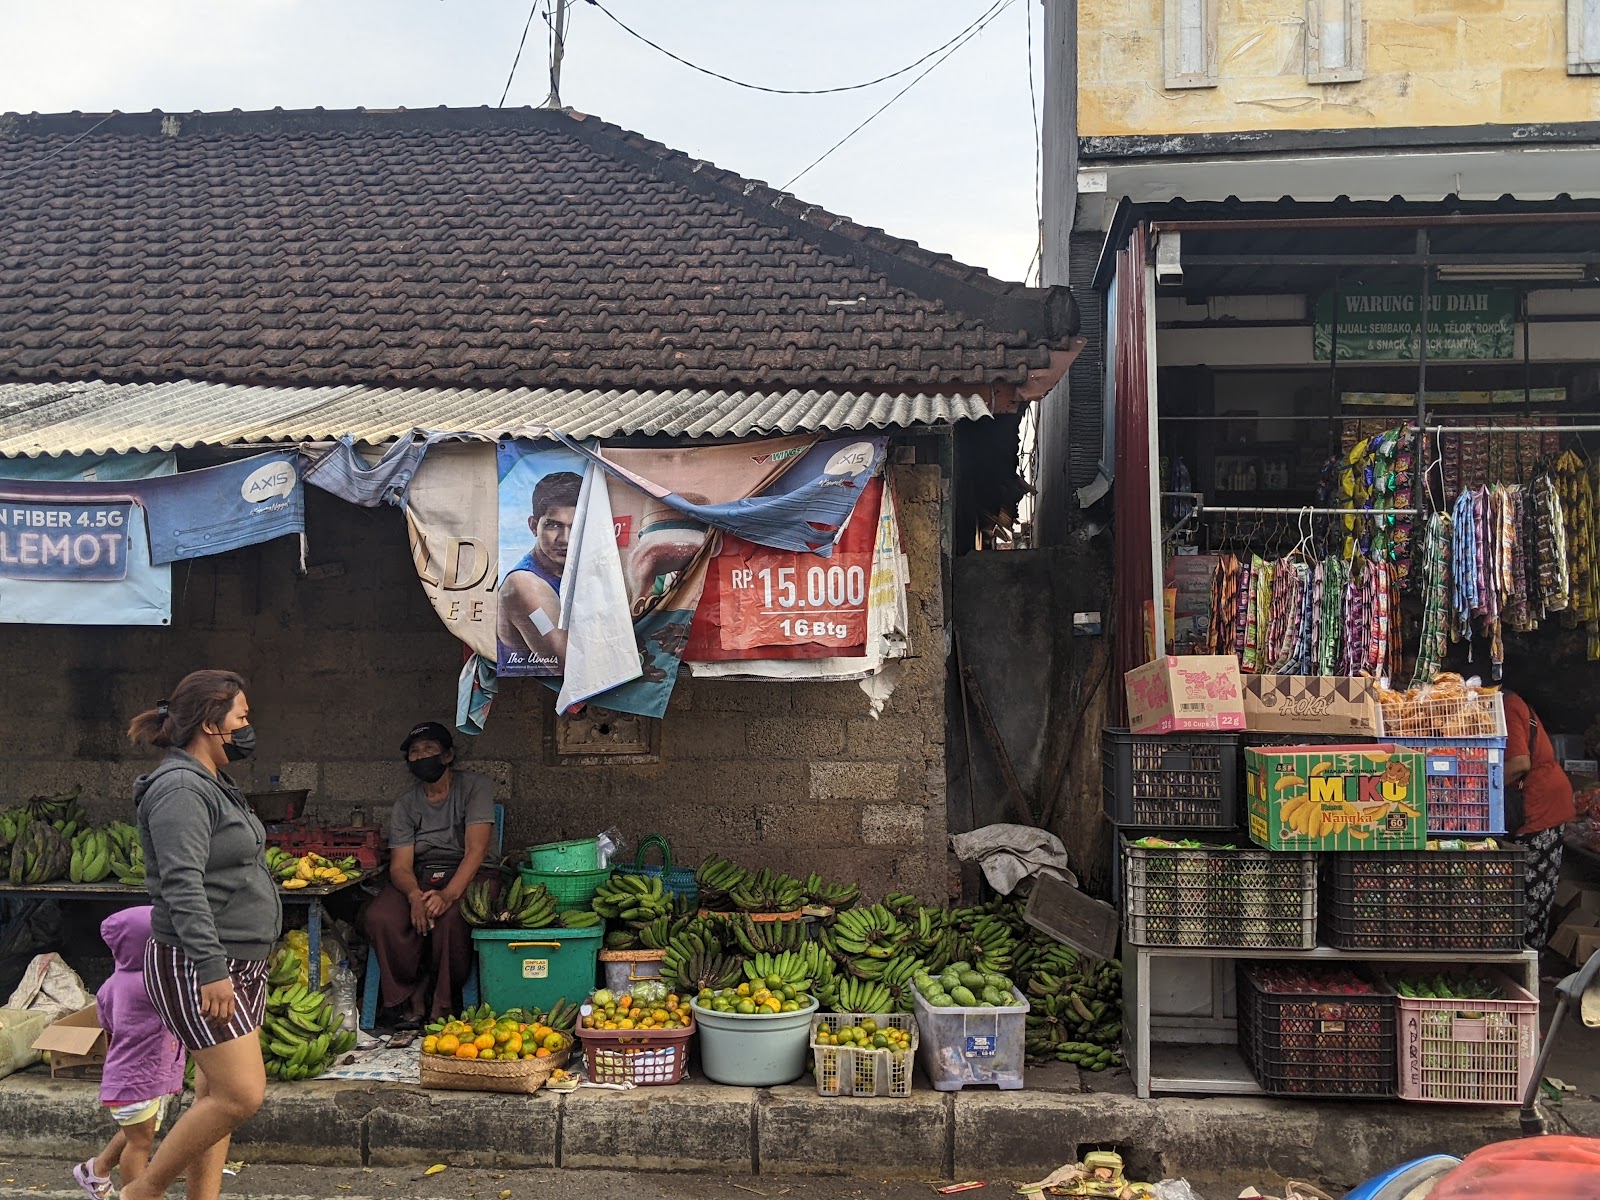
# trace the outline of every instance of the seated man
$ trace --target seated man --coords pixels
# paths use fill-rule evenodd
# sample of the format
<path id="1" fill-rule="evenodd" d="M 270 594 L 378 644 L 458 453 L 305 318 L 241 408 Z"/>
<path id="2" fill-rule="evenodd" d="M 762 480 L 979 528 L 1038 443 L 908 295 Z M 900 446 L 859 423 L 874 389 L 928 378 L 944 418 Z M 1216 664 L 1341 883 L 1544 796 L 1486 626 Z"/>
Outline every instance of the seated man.
<path id="1" fill-rule="evenodd" d="M 480 877 L 498 883 L 498 863 L 487 862 L 495 821 L 492 783 L 487 777 L 454 769 L 453 737 L 445 725 L 424 721 L 409 732 L 401 747 L 416 781 L 397 797 L 391 815 L 389 881 L 366 912 L 366 929 L 381 971 L 380 1002 L 386 1021 L 400 1028 L 415 1028 L 422 1021 L 460 1012 L 462 987 L 472 969 L 474 948 L 459 902 L 467 887 Z"/>

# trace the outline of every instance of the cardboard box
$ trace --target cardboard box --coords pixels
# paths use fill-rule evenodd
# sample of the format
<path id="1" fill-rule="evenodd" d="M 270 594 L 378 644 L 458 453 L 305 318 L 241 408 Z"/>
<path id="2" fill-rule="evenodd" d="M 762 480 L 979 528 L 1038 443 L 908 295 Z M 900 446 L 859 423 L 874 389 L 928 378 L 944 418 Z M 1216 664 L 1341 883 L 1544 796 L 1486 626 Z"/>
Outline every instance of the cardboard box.
<path id="1" fill-rule="evenodd" d="M 92 1003 L 87 1007 L 60 1019 L 45 1028 L 34 1041 L 33 1049 L 51 1054 L 51 1077 L 99 1080 L 106 1055 L 107 1041 L 105 1031 L 99 1026 L 97 1004 Z"/>
<path id="2" fill-rule="evenodd" d="M 1245 750 L 1250 837 L 1258 844 L 1273 850 L 1304 851 L 1394 851 L 1426 848 L 1426 756 L 1418 751 L 1371 745 L 1253 748 Z"/>
<path id="3" fill-rule="evenodd" d="M 1253 732 L 1334 735 L 1361 739 L 1374 738 L 1381 732 L 1375 680 L 1364 678 L 1262 674 L 1243 676 L 1243 699 L 1246 729 Z"/>
<path id="4" fill-rule="evenodd" d="M 1596 948 L 1600 948 L 1600 914 L 1579 908 L 1554 931 L 1549 940 L 1548 948 L 1576 965 L 1581 965 Z"/>
<path id="5" fill-rule="evenodd" d="M 1246 728 L 1238 661 L 1233 655 L 1209 656 L 1192 655 L 1162 657 L 1126 673 L 1125 678 L 1130 732 L 1139 733 L 1238 731 Z"/>

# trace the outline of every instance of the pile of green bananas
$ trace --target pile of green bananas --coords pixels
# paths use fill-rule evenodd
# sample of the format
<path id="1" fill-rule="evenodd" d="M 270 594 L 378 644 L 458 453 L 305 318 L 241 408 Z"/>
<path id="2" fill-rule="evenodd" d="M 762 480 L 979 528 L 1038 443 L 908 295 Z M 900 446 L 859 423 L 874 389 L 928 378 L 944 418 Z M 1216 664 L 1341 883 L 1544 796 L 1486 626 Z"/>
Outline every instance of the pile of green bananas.
<path id="1" fill-rule="evenodd" d="M 714 911 L 727 911 L 730 907 L 729 894 L 748 880 L 749 873 L 729 860 L 713 856 L 704 860 L 697 868 L 695 878 L 700 903 L 704 908 Z"/>
<path id="2" fill-rule="evenodd" d="M 673 898 L 666 893 L 662 878 L 620 873 L 614 875 L 597 889 L 592 902 L 592 911 L 604 918 L 623 921 L 635 930 L 641 930 L 664 917 L 670 917 L 673 911 Z"/>
<path id="3" fill-rule="evenodd" d="M 110 844 L 110 869 L 121 884 L 134 886 L 144 886 L 146 879 L 146 869 L 141 840 L 136 829 L 122 822 L 116 822 L 108 829 Z"/>
<path id="4" fill-rule="evenodd" d="M 867 959 L 887 960 L 896 956 L 912 939 L 912 931 L 884 905 L 877 904 L 866 908 L 854 909 L 838 914 L 824 934 L 824 942 L 838 958 L 857 961 Z"/>
<path id="5" fill-rule="evenodd" d="M 491 882 L 479 881 L 468 886 L 461 899 L 461 913 L 468 924 L 480 928 L 538 929 L 553 927 L 556 921 L 556 903 L 543 884 L 526 885 L 519 876 L 496 897 Z"/>
<path id="6" fill-rule="evenodd" d="M 69 843 L 52 824 L 36 819 L 29 822 L 10 848 L 9 881 L 14 885 L 35 885 L 59 879 L 68 874 L 72 853 Z"/>
<path id="7" fill-rule="evenodd" d="M 843 1013 L 875 1015 L 900 1011 L 889 988 L 879 981 L 862 979 L 846 975 L 831 980 L 827 988 L 818 990 L 819 1003 L 827 1010 Z"/>
<path id="8" fill-rule="evenodd" d="M 693 996 L 706 989 L 714 991 L 737 985 L 741 977 L 741 963 L 739 958 L 726 955 L 714 929 L 707 922 L 698 921 L 670 937 L 661 966 L 661 980 L 680 996 Z"/>
<path id="9" fill-rule="evenodd" d="M 72 839 L 68 875 L 72 883 L 100 883 L 111 875 L 112 830 L 88 828 L 77 833 Z"/>
<path id="10" fill-rule="evenodd" d="M 827 882 L 819 874 L 811 872 L 804 883 L 804 900 L 807 907 L 824 907 L 839 911 L 845 910 L 854 905 L 860 896 L 860 887 L 854 884 L 835 884 Z"/>
<path id="11" fill-rule="evenodd" d="M 809 942 L 806 921 L 795 919 L 768 921 L 755 921 L 748 913 L 739 913 L 726 918 L 713 918 L 721 922 L 724 945 L 746 956 L 751 956 L 762 953 L 777 953 L 802 949 Z"/>
<path id="12" fill-rule="evenodd" d="M 1067 946 L 1055 945 L 1037 964 L 1026 988 L 1032 1008 L 1026 1020 L 1026 1051 L 1029 1063 L 1038 1064 L 1054 1060 L 1067 1062 L 1097 1072 L 1120 1061 L 1122 996 L 1121 965 L 1115 960 L 1100 962 L 1080 956 Z"/>
<path id="13" fill-rule="evenodd" d="M 832 974 L 832 961 L 817 942 L 809 942 L 801 950 L 776 953 L 761 952 L 746 960 L 743 965 L 744 977 L 752 983 L 762 983 L 771 988 L 783 985 L 790 985 L 803 992 L 811 992 Z M 774 978 L 779 980 L 778 984 L 773 983 Z"/>
<path id="14" fill-rule="evenodd" d="M 354 1049 L 357 1038 L 356 1032 L 340 1028 L 340 1017 L 323 994 L 297 982 L 290 985 L 274 987 L 268 994 L 266 1012 L 259 1034 L 267 1074 L 270 1078 L 292 1081 L 314 1078 L 329 1068 L 338 1057 Z M 298 960 L 293 956 L 284 956 L 292 961 L 294 972 L 298 974 Z"/>
<path id="15" fill-rule="evenodd" d="M 785 913 L 797 911 L 803 907 L 807 899 L 805 886 L 792 876 L 764 868 L 750 876 L 727 892 L 728 899 L 738 911 L 757 913 Z"/>

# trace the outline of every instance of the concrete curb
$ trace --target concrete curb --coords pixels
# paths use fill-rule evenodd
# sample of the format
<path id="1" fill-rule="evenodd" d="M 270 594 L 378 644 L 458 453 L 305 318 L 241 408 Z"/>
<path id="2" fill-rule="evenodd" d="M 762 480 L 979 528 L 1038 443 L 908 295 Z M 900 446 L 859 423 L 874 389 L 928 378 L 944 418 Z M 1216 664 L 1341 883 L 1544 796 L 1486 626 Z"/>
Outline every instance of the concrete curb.
<path id="1" fill-rule="evenodd" d="M 822 1098 L 809 1086 L 741 1090 L 692 1081 L 670 1088 L 523 1097 L 350 1083 L 273 1084 L 264 1109 L 239 1132 L 237 1156 L 249 1162 L 352 1167 L 448 1163 L 464 1166 L 608 1168 L 750 1174 L 857 1174 L 881 1177 L 1034 1179 L 1089 1148 L 1118 1147 L 1137 1179 L 1214 1174 L 1219 1170 L 1311 1177 L 1344 1187 L 1397 1162 L 1432 1152 L 1463 1154 L 1486 1142 L 1517 1137 L 1515 1110 L 1478 1107 L 1171 1097 L 1151 1099 L 1062 1088 L 944 1093 L 919 1088 L 908 1100 Z M 98 1150 L 112 1130 L 98 1107 L 96 1086 L 27 1072 L 0 1081 L 0 1127 L 31 1153 L 72 1159 Z M 1569 1100 L 1562 1109 L 1579 1128 L 1600 1129 L 1600 1103 Z"/>

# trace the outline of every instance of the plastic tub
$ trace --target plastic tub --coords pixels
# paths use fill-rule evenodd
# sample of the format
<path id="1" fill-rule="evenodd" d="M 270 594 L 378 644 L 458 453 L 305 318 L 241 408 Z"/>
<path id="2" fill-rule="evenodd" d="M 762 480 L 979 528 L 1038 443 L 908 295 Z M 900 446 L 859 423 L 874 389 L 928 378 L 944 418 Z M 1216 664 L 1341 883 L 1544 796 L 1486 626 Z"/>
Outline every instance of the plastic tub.
<path id="1" fill-rule="evenodd" d="M 917 992 L 913 992 L 920 1035 L 919 1059 L 935 1090 L 942 1091 L 959 1090 L 968 1085 L 992 1085 L 1007 1091 L 1024 1087 L 1026 1018 L 1031 1006 L 1019 991 L 1012 989 L 1016 1004 L 997 1008 L 934 1008 Z"/>
<path id="2" fill-rule="evenodd" d="M 521 867 L 520 876 L 525 885 L 543 885 L 556 903 L 556 912 L 563 912 L 588 910 L 598 889 L 611 875 L 610 868 L 579 872 L 559 871 L 545 871 L 530 867 Z"/>
<path id="3" fill-rule="evenodd" d="M 621 951 L 601 950 L 599 955 L 605 988 L 619 995 L 624 994 L 635 983 L 660 978 L 666 950 L 645 950 Z"/>
<path id="4" fill-rule="evenodd" d="M 809 1049 L 811 1018 L 819 1006 L 814 997 L 806 1007 L 794 1012 L 762 1016 L 720 1013 L 703 1008 L 696 1000 L 692 1005 L 700 1036 L 701 1067 L 708 1079 L 726 1085 L 752 1087 L 777 1086 L 793 1082 L 804 1073 Z"/>
<path id="5" fill-rule="evenodd" d="M 538 871 L 567 873 L 578 872 L 592 872 L 600 869 L 598 845 L 598 838 L 586 838 L 538 845 L 529 849 L 529 866 Z"/>
<path id="6" fill-rule="evenodd" d="M 581 1005 L 594 990 L 598 955 L 605 930 L 603 926 L 583 929 L 549 928 L 533 930 L 474 929 L 472 936 L 478 955 L 481 996 L 497 1013 L 516 1008 L 550 1009 L 559 999 Z"/>

